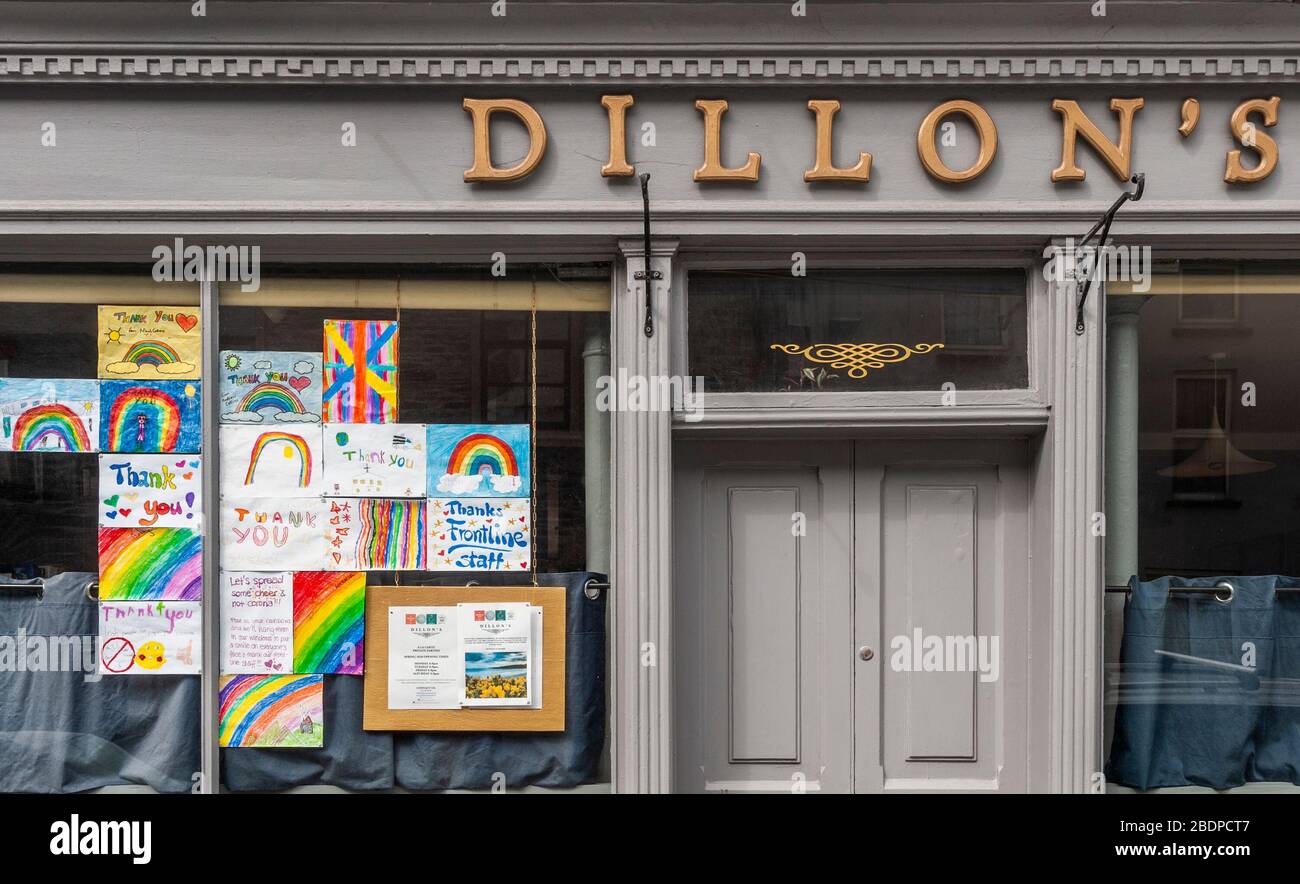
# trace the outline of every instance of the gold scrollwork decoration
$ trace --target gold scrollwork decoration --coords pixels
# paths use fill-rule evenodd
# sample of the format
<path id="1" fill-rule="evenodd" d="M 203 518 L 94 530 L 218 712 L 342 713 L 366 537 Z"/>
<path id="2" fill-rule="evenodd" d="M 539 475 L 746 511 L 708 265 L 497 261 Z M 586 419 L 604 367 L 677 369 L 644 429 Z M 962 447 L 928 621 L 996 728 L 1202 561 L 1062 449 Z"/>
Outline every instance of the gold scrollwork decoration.
<path id="1" fill-rule="evenodd" d="M 771 344 L 770 348 L 790 355 L 801 356 L 813 363 L 828 365 L 832 368 L 846 369 L 849 378 L 860 379 L 866 377 L 871 369 L 879 369 L 891 364 L 901 363 L 916 355 L 923 355 L 944 347 L 944 343 L 919 343 L 911 347 L 895 343 L 820 343 L 804 346 L 797 344 Z"/>

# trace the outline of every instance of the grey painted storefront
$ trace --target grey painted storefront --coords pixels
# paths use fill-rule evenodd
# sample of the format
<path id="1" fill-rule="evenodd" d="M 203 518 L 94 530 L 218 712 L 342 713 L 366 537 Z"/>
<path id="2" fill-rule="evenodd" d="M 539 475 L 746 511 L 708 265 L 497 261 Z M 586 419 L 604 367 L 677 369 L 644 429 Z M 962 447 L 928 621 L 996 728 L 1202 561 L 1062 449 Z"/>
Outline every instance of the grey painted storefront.
<path id="1" fill-rule="evenodd" d="M 145 263 L 154 245 L 174 239 L 262 245 L 263 260 L 298 264 L 430 262 L 487 263 L 500 251 L 512 262 L 609 261 L 614 267 L 608 367 L 648 377 L 686 373 L 685 301 L 692 269 L 786 267 L 797 250 L 815 267 L 1020 265 L 1030 268 L 1030 385 L 1022 390 L 969 394 L 957 408 L 938 407 L 938 393 L 715 395 L 697 425 L 660 413 L 614 413 L 610 436 L 612 777 L 616 791 L 667 791 L 673 786 L 672 449 L 674 437 L 734 438 L 756 430 L 944 437 L 959 432 L 1032 437 L 1032 586 L 1047 599 L 1051 625 L 1030 680 L 1047 711 L 1027 742 L 1039 765 L 1030 790 L 1088 791 L 1100 766 L 1104 554 L 1126 576 L 1131 509 L 1110 511 L 1105 542 L 1091 531 L 1092 515 L 1102 510 L 1103 458 L 1116 490 L 1131 465 L 1120 442 L 1124 414 L 1103 409 L 1103 384 L 1127 377 L 1123 313 L 1103 316 L 1104 297 L 1089 300 L 1085 334 L 1073 333 L 1073 285 L 1048 283 L 1037 270 L 1045 246 L 1085 232 L 1122 187 L 1091 148 L 1079 146 L 1086 181 L 1054 184 L 1049 175 L 1061 160 L 1061 121 L 1052 99 L 1074 98 L 1107 135 L 1116 132 L 1110 98 L 1145 98 L 1135 124 L 1134 169 L 1147 173 L 1147 197 L 1125 210 L 1115 236 L 1175 256 L 1292 257 L 1300 223 L 1300 180 L 1287 153 L 1299 139 L 1300 14 L 1288 3 L 1116 3 L 1100 18 L 1084 3 L 814 3 L 798 18 L 787 3 L 515 3 L 499 18 L 484 4 L 342 3 L 209 3 L 202 19 L 180 4 L 10 3 L 0 14 L 0 258 L 18 264 Z M 549 145 L 538 169 L 517 183 L 464 183 L 472 148 L 464 97 L 524 99 L 546 119 Z M 916 126 L 930 109 L 955 97 L 979 102 L 999 127 L 998 154 L 986 172 L 970 184 L 947 185 L 929 178 L 917 157 Z M 642 334 L 640 195 L 634 179 L 601 177 L 608 150 L 604 94 L 633 94 L 627 120 L 629 161 L 652 176 L 656 335 Z M 1280 121 L 1268 130 L 1284 158 L 1265 181 L 1225 185 L 1224 154 L 1236 146 L 1228 121 L 1239 102 L 1280 95 Z M 844 166 L 864 150 L 874 155 L 870 183 L 805 183 L 815 146 L 809 99 L 839 99 L 834 156 Z M 696 99 L 728 99 L 723 125 L 723 162 L 738 166 L 750 150 L 763 155 L 758 182 L 695 183 L 704 141 Z M 521 129 L 504 121 L 492 131 L 498 164 L 510 165 L 527 150 Z M 958 141 L 941 155 L 955 169 L 974 161 L 975 133 L 957 117 Z M 1200 127 L 1188 138 L 1178 134 L 1181 103 L 1200 99 Z M 57 147 L 42 146 L 42 124 L 56 125 Z M 343 124 L 356 124 L 356 147 L 341 144 Z M 653 124 L 654 146 L 641 143 L 644 125 Z M 646 646 L 654 646 L 656 666 L 642 665 Z"/>

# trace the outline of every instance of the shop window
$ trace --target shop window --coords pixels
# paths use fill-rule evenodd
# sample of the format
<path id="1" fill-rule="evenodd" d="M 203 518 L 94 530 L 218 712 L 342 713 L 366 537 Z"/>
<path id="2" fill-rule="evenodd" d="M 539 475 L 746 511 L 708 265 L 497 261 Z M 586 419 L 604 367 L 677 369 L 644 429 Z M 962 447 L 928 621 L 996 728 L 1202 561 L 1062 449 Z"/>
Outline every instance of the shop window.
<path id="1" fill-rule="evenodd" d="M 1137 322 L 1138 335 L 1113 335 L 1108 342 L 1111 370 L 1137 371 L 1137 399 L 1127 396 L 1133 377 L 1109 376 L 1107 419 L 1107 488 L 1120 497 L 1106 503 L 1107 611 L 1108 781 L 1116 788 L 1208 787 L 1221 790 L 1259 782 L 1300 786 L 1300 714 L 1291 689 L 1300 679 L 1300 420 L 1293 393 L 1300 381 L 1300 366 L 1289 343 L 1300 316 L 1300 278 L 1294 266 L 1264 262 L 1203 264 L 1188 262 L 1155 275 L 1149 292 L 1139 293 L 1111 283 L 1106 304 L 1111 323 Z"/>
<path id="2" fill-rule="evenodd" d="M 200 535 L 159 515 L 155 463 L 202 462 L 199 447 L 162 444 L 169 437 L 199 439 L 201 370 L 186 348 L 199 343 L 197 287 L 154 285 L 147 276 L 104 277 L 95 283 L 71 276 L 0 277 L 0 750 L 0 791 L 52 792 L 126 788 L 188 793 L 196 789 L 200 767 L 200 675 L 202 648 Z M 162 398 L 138 399 L 162 390 L 181 391 L 169 433 L 150 423 Z M 196 499 L 176 519 L 202 523 L 203 503 Z M 140 465 L 142 479 L 131 480 L 126 464 Z"/>
<path id="3" fill-rule="evenodd" d="M 786 272 L 694 272 L 689 276 L 688 333 L 690 374 L 703 377 L 706 391 L 717 392 L 839 391 L 848 392 L 941 390 L 946 382 L 967 390 L 1020 389 L 1029 385 L 1025 272 L 1017 270 L 973 269 L 936 271 L 895 270 L 811 272 L 805 277 L 792 277 Z"/>

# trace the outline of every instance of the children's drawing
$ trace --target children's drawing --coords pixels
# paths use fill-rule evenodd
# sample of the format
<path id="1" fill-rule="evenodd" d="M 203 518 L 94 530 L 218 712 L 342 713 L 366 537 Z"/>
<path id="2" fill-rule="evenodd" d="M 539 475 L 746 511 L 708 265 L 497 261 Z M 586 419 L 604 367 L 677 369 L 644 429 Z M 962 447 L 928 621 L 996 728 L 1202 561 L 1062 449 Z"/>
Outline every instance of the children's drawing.
<path id="1" fill-rule="evenodd" d="M 327 502 L 326 534 L 327 568 L 331 570 L 356 571 L 375 570 L 422 570 L 425 562 L 425 499 L 349 499 L 329 498 Z"/>
<path id="2" fill-rule="evenodd" d="M 293 670 L 294 643 L 293 576 L 291 572 L 221 571 L 221 673 L 236 673 L 291 674 Z"/>
<path id="3" fill-rule="evenodd" d="M 185 528 L 111 528 L 99 527 L 98 532 L 99 596 L 100 600 L 198 600 L 201 596 L 202 582 L 201 537 L 198 531 Z"/>
<path id="4" fill-rule="evenodd" d="M 366 497 L 424 497 L 426 487 L 426 432 L 424 424 L 326 424 L 324 428 L 324 486 L 326 495 Z"/>
<path id="5" fill-rule="evenodd" d="M 352 423 L 389 423 L 397 421 L 398 345 L 398 323 L 393 321 L 324 320 L 323 417 L 326 422 Z"/>
<path id="6" fill-rule="evenodd" d="M 100 383 L 100 450 L 108 452 L 153 453 L 198 453 L 201 445 L 200 381 L 169 381 L 147 382 L 106 380 Z"/>
<path id="7" fill-rule="evenodd" d="M 323 699 L 323 677 L 319 675 L 232 675 L 221 678 L 219 692 L 219 746 L 230 748 L 318 748 L 323 746 L 324 722 Z"/>
<path id="8" fill-rule="evenodd" d="M 325 562 L 325 502 L 318 498 L 282 499 L 276 498 L 224 497 L 220 500 L 220 567 L 224 570 L 274 571 L 287 570 L 320 570 Z"/>
<path id="9" fill-rule="evenodd" d="M 430 498 L 428 505 L 429 530 L 427 552 L 427 571 L 509 571 L 517 573 L 528 572 L 532 554 L 529 500 L 515 498 Z"/>
<path id="10" fill-rule="evenodd" d="M 258 426 L 222 425 L 219 431 L 220 462 L 221 466 L 220 485 L 222 495 L 276 497 L 316 497 L 322 488 L 321 471 L 321 426 L 307 425 L 291 428 L 265 428 Z"/>
<path id="11" fill-rule="evenodd" d="M 357 572 L 316 572 L 295 572 L 293 579 L 293 667 L 294 673 L 359 674 L 364 673 L 364 614 L 366 574 Z"/>
<path id="12" fill-rule="evenodd" d="M 99 449 L 99 396 L 98 381 L 79 379 L 4 378 L 0 379 L 0 450 L 47 452 L 92 452 Z"/>
<path id="13" fill-rule="evenodd" d="M 106 527 L 180 527 L 199 528 L 202 511 L 201 491 L 202 455 L 150 454 L 122 454 L 99 455 L 99 525 Z"/>
<path id="14" fill-rule="evenodd" d="M 200 377 L 201 336 L 198 309 L 185 307 L 100 305 L 98 309 L 98 373 L 101 378 L 158 379 L 196 379 Z"/>
<path id="15" fill-rule="evenodd" d="M 290 351 L 221 351 L 220 358 L 222 371 L 220 378 L 221 422 L 263 425 L 321 423 L 321 353 Z"/>
<path id="16" fill-rule="evenodd" d="M 530 446 L 529 427 L 524 424 L 433 425 L 428 425 L 428 497 L 530 497 Z"/>
<path id="17" fill-rule="evenodd" d="M 202 651 L 201 602 L 197 601 L 99 602 L 99 608 L 97 672 L 102 675 L 152 675 L 195 674 L 201 671 Z"/>

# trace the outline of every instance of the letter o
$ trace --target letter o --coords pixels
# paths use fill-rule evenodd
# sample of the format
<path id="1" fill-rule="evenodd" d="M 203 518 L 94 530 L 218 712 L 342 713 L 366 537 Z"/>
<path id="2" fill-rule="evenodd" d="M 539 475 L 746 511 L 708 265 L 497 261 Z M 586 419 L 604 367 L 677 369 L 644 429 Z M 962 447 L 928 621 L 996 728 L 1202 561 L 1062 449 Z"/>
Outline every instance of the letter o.
<path id="1" fill-rule="evenodd" d="M 949 183 L 964 183 L 974 179 L 984 172 L 995 156 L 997 147 L 997 129 L 990 115 L 978 104 L 965 100 L 951 100 L 936 107 L 922 120 L 917 137 L 917 148 L 919 157 L 926 171 L 935 179 Z M 965 115 L 976 128 L 980 142 L 979 153 L 975 163 L 966 169 L 958 171 L 953 170 L 943 163 L 935 146 L 935 131 L 939 123 L 946 117 L 955 113 Z"/>

